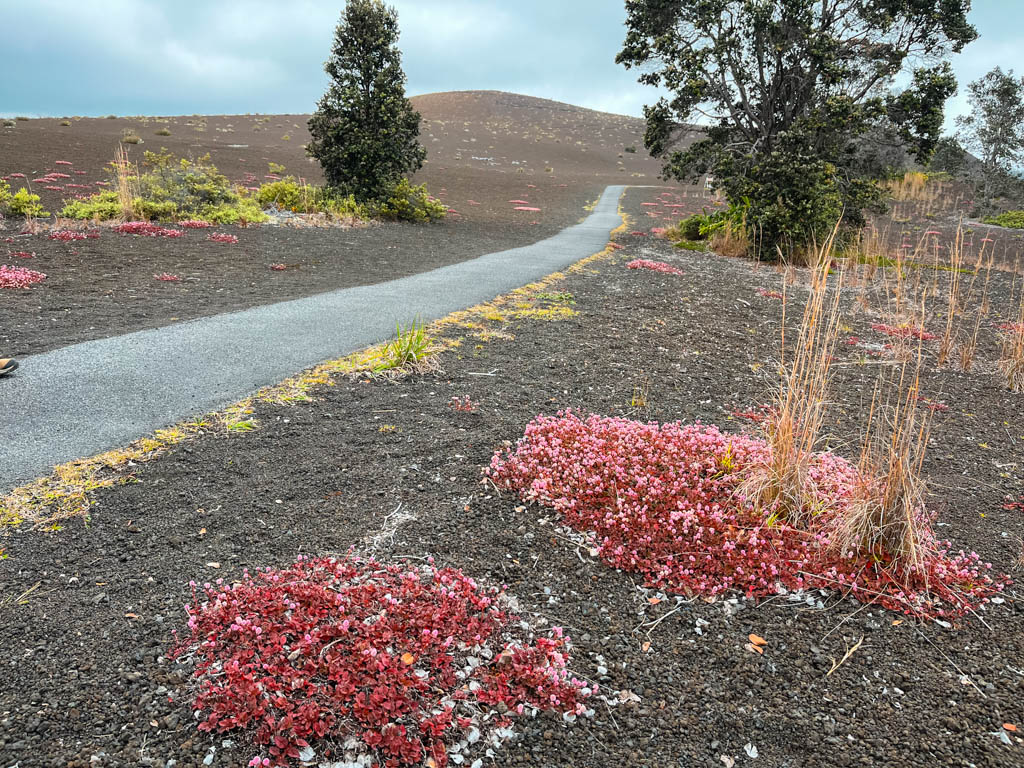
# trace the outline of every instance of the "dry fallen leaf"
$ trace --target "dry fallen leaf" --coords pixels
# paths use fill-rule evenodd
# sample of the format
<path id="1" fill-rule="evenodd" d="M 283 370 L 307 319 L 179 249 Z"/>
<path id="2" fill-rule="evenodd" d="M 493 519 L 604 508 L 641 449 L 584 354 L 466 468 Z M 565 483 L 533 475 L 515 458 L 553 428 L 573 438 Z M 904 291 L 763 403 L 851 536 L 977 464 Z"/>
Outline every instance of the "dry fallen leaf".
<path id="1" fill-rule="evenodd" d="M 650 597 L 652 598 L 648 598 L 648 603 L 652 605 L 656 605 L 663 601 L 659 598 L 655 597 Z"/>
<path id="2" fill-rule="evenodd" d="M 407 652 L 402 654 L 401 659 L 404 664 L 408 665 L 412 665 L 415 661 L 416 657 L 410 653 Z"/>
<path id="3" fill-rule="evenodd" d="M 206 528 L 201 528 L 199 532 L 199 536 L 200 534 L 201 536 L 206 534 L 207 530 Z"/>
<path id="4" fill-rule="evenodd" d="M 137 619 L 139 618 L 137 614 L 133 613 L 126 613 L 123 615 L 127 618 L 133 619 Z"/>
<path id="5" fill-rule="evenodd" d="M 1002 727 L 1007 731 L 1011 732 L 1015 732 L 1018 730 L 1017 726 L 1011 723 L 1003 723 Z"/>
<path id="6" fill-rule="evenodd" d="M 724 764 L 728 768 L 733 768 L 735 765 L 735 759 L 730 756 L 726 755 L 721 755 L 720 759 Z"/>
<path id="7" fill-rule="evenodd" d="M 209 562 L 205 564 L 209 567 L 217 569 L 221 567 L 219 562 Z"/>
<path id="8" fill-rule="evenodd" d="M 763 646 L 767 645 L 767 641 L 763 638 L 755 634 L 751 634 L 747 636 L 751 644 L 757 646 Z"/>
<path id="9" fill-rule="evenodd" d="M 642 643 L 642 651 L 645 652 L 649 651 L 651 644 L 649 641 Z"/>
<path id="10" fill-rule="evenodd" d="M 749 643 L 745 645 L 746 650 L 750 652 L 754 652 L 758 654 L 763 655 L 764 652 L 762 647 Z"/>

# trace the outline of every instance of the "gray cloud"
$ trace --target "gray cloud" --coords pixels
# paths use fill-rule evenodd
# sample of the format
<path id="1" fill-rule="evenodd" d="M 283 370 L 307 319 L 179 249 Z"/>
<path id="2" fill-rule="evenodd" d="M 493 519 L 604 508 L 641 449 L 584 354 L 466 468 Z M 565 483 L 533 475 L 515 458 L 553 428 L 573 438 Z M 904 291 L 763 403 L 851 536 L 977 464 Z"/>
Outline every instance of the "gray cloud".
<path id="1" fill-rule="evenodd" d="M 61 115 L 309 112 L 327 85 L 322 69 L 343 2 L 335 0 L 0 0 L 0 26 L 4 27 L 6 76 L 0 79 L 0 113 Z M 410 94 L 450 90 L 492 89 L 518 92 L 636 116 L 658 94 L 636 83 L 636 74 L 613 63 L 624 36 L 625 10 L 619 0 L 523 0 L 514 4 L 492 0 L 391 0 L 399 12 L 404 62 Z M 1024 70 L 1020 54 L 1024 25 L 1024 3 L 975 0 L 972 18 L 985 37 L 953 60 L 962 84 L 998 64 Z M 949 103 L 951 114 L 967 108 L 963 94 Z"/>

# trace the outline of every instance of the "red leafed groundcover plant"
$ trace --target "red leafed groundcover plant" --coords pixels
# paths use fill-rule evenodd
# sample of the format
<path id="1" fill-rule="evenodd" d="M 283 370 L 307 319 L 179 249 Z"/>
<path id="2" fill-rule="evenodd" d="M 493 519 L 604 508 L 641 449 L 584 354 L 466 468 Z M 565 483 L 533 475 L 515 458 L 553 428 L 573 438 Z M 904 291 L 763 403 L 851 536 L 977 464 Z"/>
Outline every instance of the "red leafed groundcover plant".
<path id="1" fill-rule="evenodd" d="M 819 511 L 808 528 L 794 527 L 768 510 L 759 510 L 741 495 L 742 480 L 768 461 L 768 447 L 761 438 L 724 433 L 709 424 L 642 423 L 622 418 L 582 417 L 569 411 L 533 420 L 516 446 L 495 453 L 488 474 L 498 487 L 515 491 L 524 501 L 536 501 L 559 510 L 568 525 L 593 537 L 592 543 L 601 559 L 614 567 L 642 574 L 648 582 L 678 593 L 709 596 L 736 589 L 753 598 L 809 588 L 824 588 L 848 594 L 859 600 L 920 617 L 957 617 L 971 611 L 1003 587 L 1007 579 L 986 574 L 991 567 L 973 553 L 950 553 L 949 543 L 936 539 L 922 508 L 920 526 L 928 554 L 922 567 L 897 569 L 876 554 L 841 552 L 831 545 L 829 532 L 851 497 L 858 471 L 849 461 L 829 453 L 816 454 L 809 473 Z"/>
<path id="2" fill-rule="evenodd" d="M 570 720 L 589 711 L 584 701 L 593 691 L 567 671 L 569 640 L 556 628 L 546 637 L 533 637 L 522 620 L 504 609 L 509 600 L 496 588 L 482 588 L 458 570 L 427 565 L 383 564 L 350 554 L 344 558 L 301 558 L 291 567 L 246 573 L 240 583 L 193 585 L 193 603 L 187 607 L 188 630 L 169 655 L 183 663 L 192 663 L 200 730 L 211 732 L 248 731 L 267 754 L 253 757 L 250 766 L 279 766 L 295 760 L 332 759 L 356 766 L 447 766 L 452 752 L 467 757 L 496 748 L 512 735 L 510 717 L 550 709 Z"/>

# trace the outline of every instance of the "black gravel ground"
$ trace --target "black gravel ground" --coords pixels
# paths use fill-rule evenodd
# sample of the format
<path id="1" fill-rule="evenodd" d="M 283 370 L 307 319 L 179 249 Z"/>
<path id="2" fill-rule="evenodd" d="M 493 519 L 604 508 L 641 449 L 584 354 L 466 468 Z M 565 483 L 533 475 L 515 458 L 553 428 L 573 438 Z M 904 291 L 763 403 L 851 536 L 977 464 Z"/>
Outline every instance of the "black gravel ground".
<path id="1" fill-rule="evenodd" d="M 714 422 L 731 430 L 744 428 L 729 413 L 767 400 L 771 362 L 777 356 L 780 304 L 755 292 L 781 286 L 775 271 L 710 255 L 679 251 L 649 237 L 624 236 L 625 249 L 547 290 L 570 294 L 578 315 L 562 321 L 516 320 L 488 341 L 471 335 L 443 358 L 444 373 L 387 383 L 348 379 L 322 391 L 314 404 L 258 407 L 259 431 L 229 437 L 215 430 L 150 464 L 130 468 L 135 482 L 98 493 L 90 521 L 73 520 L 54 533 L 18 531 L 1 542 L 8 556 L 0 565 L 0 625 L 6 672 L 0 676 L 0 753 L 10 766 L 193 766 L 213 752 L 213 766 L 243 766 L 252 753 L 241 738 L 233 748 L 196 732 L 187 704 L 182 672 L 163 659 L 173 628 L 181 626 L 189 579 L 237 578 L 245 567 L 287 563 L 300 553 L 323 554 L 364 547 L 399 503 L 412 516 L 379 551 L 382 556 L 430 555 L 485 582 L 506 583 L 535 621 L 562 624 L 575 641 L 573 668 L 599 681 L 614 705 L 599 702 L 594 719 L 569 726 L 548 716 L 520 724 L 521 738 L 498 757 L 497 765 L 605 766 L 1018 766 L 1024 763 L 1024 742 L 1003 723 L 1024 727 L 1024 597 L 1015 586 L 981 615 L 946 629 L 817 592 L 799 599 L 648 602 L 652 593 L 630 574 L 615 572 L 564 540 L 549 509 L 523 507 L 480 484 L 480 469 L 504 440 L 515 440 L 532 417 L 566 407 L 652 419 Z M 1010 396 L 981 363 L 974 374 L 928 371 L 924 391 L 950 405 L 936 420 L 926 468 L 943 535 L 979 552 L 1001 572 L 1013 571 L 1024 527 L 1020 512 L 1003 508 L 1004 497 L 1024 494 L 1018 396 Z M 877 371 L 845 348 L 835 387 L 835 413 L 855 411 L 869 395 Z M 623 262 L 636 257 L 667 260 L 685 270 L 683 277 L 626 269 Z M 838 445 L 854 443 L 856 418 L 844 417 L 832 425 Z M 850 312 L 851 332 L 869 336 L 871 317 Z M 479 406 L 471 414 L 453 411 L 450 398 L 466 395 Z M 752 631 L 768 640 L 763 657 L 744 649 Z M 629 192 L 625 206 L 637 216 L 649 190 Z M 645 409 L 630 406 L 637 387 L 649 390 Z M 860 641 L 860 647 L 830 675 L 830 668 Z M 978 354 L 987 364 L 993 348 L 986 342 Z"/>

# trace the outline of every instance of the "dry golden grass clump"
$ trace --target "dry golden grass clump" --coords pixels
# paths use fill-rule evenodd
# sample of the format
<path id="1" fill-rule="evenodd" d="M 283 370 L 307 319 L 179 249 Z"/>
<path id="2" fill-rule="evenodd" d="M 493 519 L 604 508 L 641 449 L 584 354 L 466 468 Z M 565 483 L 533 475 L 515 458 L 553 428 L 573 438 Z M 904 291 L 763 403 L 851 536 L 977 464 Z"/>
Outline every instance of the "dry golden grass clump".
<path id="1" fill-rule="evenodd" d="M 783 344 L 782 379 L 775 395 L 770 417 L 763 422 L 763 431 L 769 450 L 767 463 L 755 470 L 740 492 L 762 509 L 795 524 L 806 523 L 815 512 L 815 501 L 819 496 L 811 485 L 810 470 L 814 454 L 819 445 L 831 374 L 831 364 L 841 326 L 840 302 L 844 272 L 840 271 L 836 286 L 829 286 L 829 277 L 835 235 L 835 231 L 827 243 L 817 252 L 817 263 L 812 267 L 809 297 L 805 305 L 798 338 L 790 360 L 785 360 L 785 295 L 783 299 Z"/>
<path id="2" fill-rule="evenodd" d="M 861 449 L 857 481 L 851 491 L 851 498 L 841 514 L 832 518 L 831 544 L 842 552 L 865 552 L 905 573 L 920 571 L 926 557 L 929 538 L 924 535 L 928 525 L 924 501 L 926 485 L 922 477 L 922 465 L 929 437 L 929 415 L 919 406 L 921 356 L 920 341 L 916 360 L 901 366 L 898 379 L 889 381 L 888 386 L 893 402 L 883 403 L 883 382 L 876 388 Z"/>

